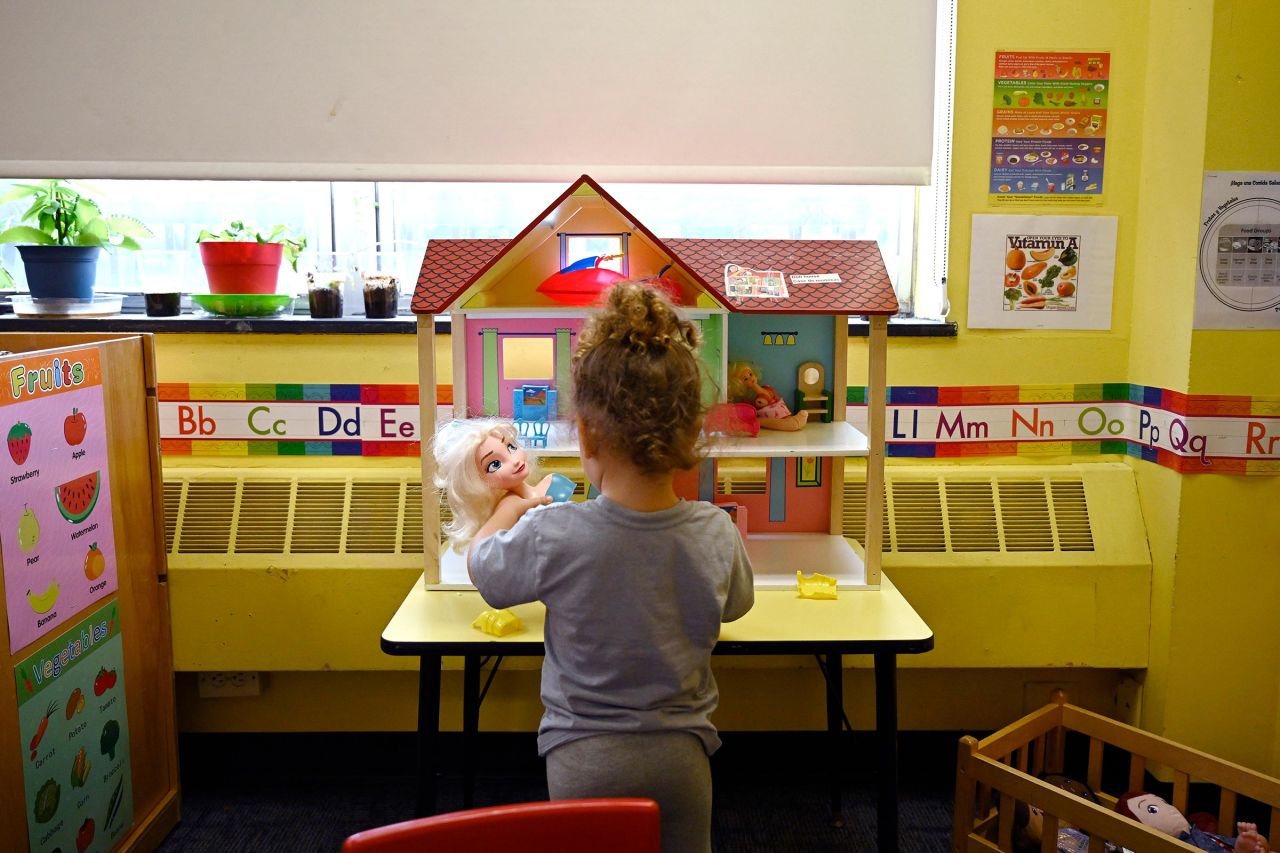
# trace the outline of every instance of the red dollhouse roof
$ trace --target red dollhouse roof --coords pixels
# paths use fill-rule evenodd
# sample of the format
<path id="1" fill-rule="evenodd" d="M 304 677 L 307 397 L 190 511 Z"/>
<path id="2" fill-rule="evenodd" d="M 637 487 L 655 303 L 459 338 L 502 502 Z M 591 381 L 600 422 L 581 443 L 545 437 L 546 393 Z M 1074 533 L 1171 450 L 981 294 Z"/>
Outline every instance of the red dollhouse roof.
<path id="1" fill-rule="evenodd" d="M 412 311 L 417 314 L 440 314 L 539 223 L 582 186 L 589 186 L 696 280 L 707 292 L 731 311 L 749 313 L 895 314 L 899 308 L 876 241 L 860 240 L 752 240 L 681 238 L 658 239 L 588 176 L 583 175 L 513 239 L 430 239 L 412 302 Z M 730 299 L 724 289 L 724 267 L 730 263 L 759 270 L 780 270 L 787 278 L 788 298 Z M 792 275 L 839 275 L 840 283 L 795 284 Z"/>
<path id="2" fill-rule="evenodd" d="M 733 311 L 757 313 L 895 314 L 899 307 L 877 243 L 871 240 L 768 240 L 668 238 L 662 241 L 676 260 L 703 282 L 716 297 Z M 759 270 L 776 270 L 785 274 L 788 291 L 787 298 L 730 299 L 725 291 L 724 268 L 731 263 Z M 840 283 L 795 283 L 794 275 L 826 275 L 839 274 Z"/>

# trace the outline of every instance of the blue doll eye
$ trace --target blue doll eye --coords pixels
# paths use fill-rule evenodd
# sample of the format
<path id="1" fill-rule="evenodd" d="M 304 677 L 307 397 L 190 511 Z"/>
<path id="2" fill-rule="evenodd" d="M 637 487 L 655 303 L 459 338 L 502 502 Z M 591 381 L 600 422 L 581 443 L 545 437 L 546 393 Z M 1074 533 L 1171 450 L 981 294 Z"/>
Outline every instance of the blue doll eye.
<path id="1" fill-rule="evenodd" d="M 513 443 L 508 443 L 507 448 L 512 453 L 516 452 L 519 448 Z"/>
<path id="2" fill-rule="evenodd" d="M 1152 805 L 1148 805 L 1147 809 L 1148 813 L 1153 815 L 1158 813 L 1158 807 Z"/>
<path id="3" fill-rule="evenodd" d="M 497 460 L 491 460 L 486 467 L 486 473 L 492 474 L 498 471 L 501 467 L 501 462 Z"/>

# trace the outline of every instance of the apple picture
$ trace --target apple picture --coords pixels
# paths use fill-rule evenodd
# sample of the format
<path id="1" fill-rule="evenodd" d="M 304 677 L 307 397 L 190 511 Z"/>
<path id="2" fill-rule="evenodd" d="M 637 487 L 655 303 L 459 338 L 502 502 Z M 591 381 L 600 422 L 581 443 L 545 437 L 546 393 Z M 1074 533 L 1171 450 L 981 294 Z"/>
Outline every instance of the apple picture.
<path id="1" fill-rule="evenodd" d="M 64 421 L 64 435 L 68 444 L 72 446 L 78 445 L 84 440 L 87 430 L 87 422 L 84 414 L 74 407 L 72 412 Z"/>

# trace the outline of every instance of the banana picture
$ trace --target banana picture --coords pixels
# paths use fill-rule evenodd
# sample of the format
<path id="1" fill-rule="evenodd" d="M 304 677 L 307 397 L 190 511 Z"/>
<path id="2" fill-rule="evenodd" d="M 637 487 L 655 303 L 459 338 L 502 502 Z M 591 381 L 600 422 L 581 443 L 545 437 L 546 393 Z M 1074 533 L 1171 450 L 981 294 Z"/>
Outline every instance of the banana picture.
<path id="1" fill-rule="evenodd" d="M 42 593 L 38 594 L 34 594 L 30 591 L 27 592 L 27 598 L 30 606 L 33 611 L 38 614 L 44 614 L 51 610 L 55 605 L 59 595 L 60 589 L 56 580 L 50 582 L 48 588 Z"/>

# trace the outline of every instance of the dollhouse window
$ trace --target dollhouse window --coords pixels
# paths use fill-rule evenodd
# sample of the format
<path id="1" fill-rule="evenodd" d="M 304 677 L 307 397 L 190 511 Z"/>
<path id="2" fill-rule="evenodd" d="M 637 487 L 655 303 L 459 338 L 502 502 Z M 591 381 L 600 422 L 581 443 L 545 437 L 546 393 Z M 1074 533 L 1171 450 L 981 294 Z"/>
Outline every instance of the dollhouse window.
<path id="1" fill-rule="evenodd" d="M 502 375 L 504 380 L 546 380 L 555 376 L 553 339 L 548 337 L 503 337 L 502 342 Z"/>
<path id="2" fill-rule="evenodd" d="M 610 269 L 625 276 L 629 274 L 629 259 L 627 253 L 629 233 L 593 234 L 576 234 L 560 233 L 560 263 L 561 269 L 584 258 L 614 255 L 619 256 L 600 262 L 599 267 Z"/>

